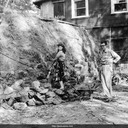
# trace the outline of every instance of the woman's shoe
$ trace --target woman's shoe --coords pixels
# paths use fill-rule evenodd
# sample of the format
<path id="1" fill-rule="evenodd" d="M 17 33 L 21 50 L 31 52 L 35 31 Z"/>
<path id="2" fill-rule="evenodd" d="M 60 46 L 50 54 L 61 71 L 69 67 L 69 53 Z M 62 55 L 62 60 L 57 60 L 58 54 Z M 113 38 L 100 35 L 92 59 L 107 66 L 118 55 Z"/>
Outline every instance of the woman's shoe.
<path id="1" fill-rule="evenodd" d="M 60 90 L 64 90 L 64 88 L 60 88 Z"/>

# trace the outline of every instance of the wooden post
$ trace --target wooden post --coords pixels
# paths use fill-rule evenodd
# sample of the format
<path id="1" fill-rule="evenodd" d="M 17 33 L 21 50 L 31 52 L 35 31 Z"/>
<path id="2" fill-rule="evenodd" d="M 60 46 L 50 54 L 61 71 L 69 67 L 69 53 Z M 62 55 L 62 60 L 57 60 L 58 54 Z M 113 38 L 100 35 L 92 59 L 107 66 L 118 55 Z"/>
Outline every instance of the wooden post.
<path id="1" fill-rule="evenodd" d="M 111 26 L 110 28 L 110 32 L 109 36 L 110 34 L 109 45 L 110 49 L 112 49 L 112 44 L 111 39 L 112 41 L 111 34 Z"/>

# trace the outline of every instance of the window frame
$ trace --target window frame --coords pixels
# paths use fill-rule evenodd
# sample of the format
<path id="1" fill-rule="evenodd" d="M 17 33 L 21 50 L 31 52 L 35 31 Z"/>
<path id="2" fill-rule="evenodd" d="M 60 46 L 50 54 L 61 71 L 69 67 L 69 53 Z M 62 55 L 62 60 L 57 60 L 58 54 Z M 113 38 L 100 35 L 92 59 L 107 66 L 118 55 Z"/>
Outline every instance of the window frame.
<path id="1" fill-rule="evenodd" d="M 64 13 L 63 17 L 64 15 L 64 17 L 60 19 L 65 19 L 65 0 L 55 0 L 57 1 L 52 1 L 53 5 L 53 9 L 54 7 L 54 4 L 59 3 L 63 3 L 64 7 L 63 6 L 64 11 L 63 9 Z M 56 17 L 53 13 L 54 17 L 54 18 L 58 18 L 59 19 L 61 17 Z M 53 10 L 55 12 L 54 8 Z"/>
<path id="2" fill-rule="evenodd" d="M 127 9 L 126 11 L 115 11 L 114 7 L 116 7 L 113 5 L 117 4 L 114 2 L 117 0 L 111 0 L 111 14 L 117 14 L 124 13 L 128 13 L 128 0 L 126 0 L 127 6 L 126 5 Z M 124 3 L 123 1 L 122 3 Z"/>
<path id="3" fill-rule="evenodd" d="M 75 0 L 71 0 L 71 5 L 72 15 L 72 19 L 79 18 L 84 18 L 89 17 L 89 1 L 87 0 L 85 0 L 85 8 L 86 14 L 81 16 L 76 16 L 75 13 Z"/>

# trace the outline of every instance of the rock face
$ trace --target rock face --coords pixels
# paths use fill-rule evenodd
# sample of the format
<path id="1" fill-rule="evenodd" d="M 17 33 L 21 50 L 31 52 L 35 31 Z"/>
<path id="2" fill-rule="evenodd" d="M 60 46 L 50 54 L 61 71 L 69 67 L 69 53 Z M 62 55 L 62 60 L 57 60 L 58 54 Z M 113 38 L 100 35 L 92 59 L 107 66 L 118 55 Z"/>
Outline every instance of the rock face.
<path id="1" fill-rule="evenodd" d="M 34 69 L 34 67 L 40 63 L 41 63 L 43 67 L 41 72 L 42 72 L 44 77 L 47 73 L 47 69 L 51 66 L 52 60 L 55 56 L 56 51 L 56 47 L 58 43 L 63 43 L 65 46 L 67 50 L 66 55 L 66 63 L 70 68 L 77 60 L 77 62 L 86 61 L 90 61 L 94 62 L 96 55 L 97 50 L 97 46 L 88 32 L 88 31 L 82 28 L 77 27 L 55 21 L 45 21 L 38 18 L 33 14 L 22 12 L 18 12 L 14 10 L 8 10 L 5 14 L 4 19 L 1 25 L 0 26 L 0 70 L 1 74 L 4 72 L 10 72 L 22 69 L 25 69 L 30 71 L 30 75 L 38 75 L 35 73 L 37 69 L 38 68 Z"/>
<path id="2" fill-rule="evenodd" d="M 26 104 L 30 106 L 48 104 L 59 104 L 63 102 L 63 100 L 67 101 L 67 100 L 79 98 L 79 94 L 77 90 L 75 90 L 74 86 L 86 81 L 87 77 L 92 77 L 96 75 L 96 60 L 98 48 L 89 32 L 83 28 L 72 26 L 66 23 L 61 23 L 58 21 L 44 20 L 38 17 L 34 14 L 23 12 L 19 12 L 15 10 L 6 10 L 2 23 L 0 25 L 0 87 L 0 104 L 7 102 L 11 106 L 12 106 L 16 109 L 21 109 L 26 107 Z M 46 79 L 48 72 L 51 67 L 57 51 L 57 43 L 63 43 L 66 48 L 66 62 L 65 60 L 66 67 L 65 71 L 64 82 L 65 90 L 63 91 L 59 89 L 60 85 L 58 81 L 57 82 L 55 78 L 56 72 L 51 70 L 50 78 Z"/>

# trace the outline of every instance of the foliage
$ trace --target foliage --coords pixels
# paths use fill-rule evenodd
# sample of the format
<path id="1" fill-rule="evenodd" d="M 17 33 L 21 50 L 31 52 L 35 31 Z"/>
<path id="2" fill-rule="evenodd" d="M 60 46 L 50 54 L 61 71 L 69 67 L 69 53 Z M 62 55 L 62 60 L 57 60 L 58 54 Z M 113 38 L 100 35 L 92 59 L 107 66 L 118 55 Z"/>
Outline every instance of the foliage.
<path id="1" fill-rule="evenodd" d="M 14 8 L 12 9 L 17 9 L 23 11 L 28 10 L 32 10 L 33 9 L 33 5 L 32 0 L 0 0 L 0 6 L 1 4 L 0 8 L 1 8 L 5 9 L 4 8 L 7 4 L 7 7 Z"/>

